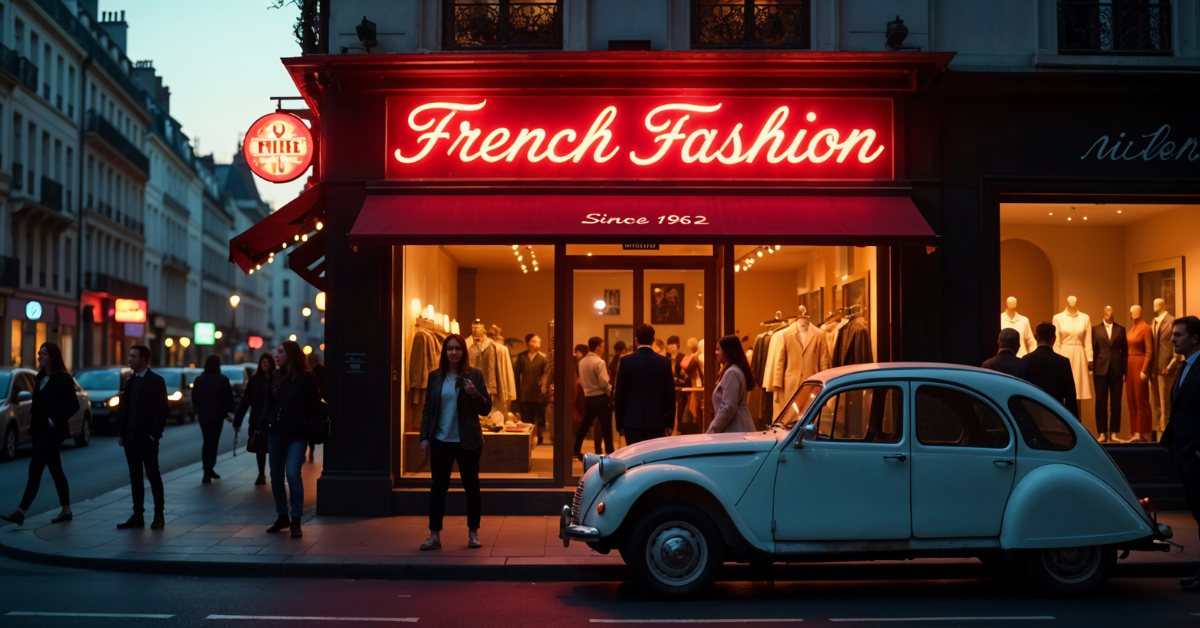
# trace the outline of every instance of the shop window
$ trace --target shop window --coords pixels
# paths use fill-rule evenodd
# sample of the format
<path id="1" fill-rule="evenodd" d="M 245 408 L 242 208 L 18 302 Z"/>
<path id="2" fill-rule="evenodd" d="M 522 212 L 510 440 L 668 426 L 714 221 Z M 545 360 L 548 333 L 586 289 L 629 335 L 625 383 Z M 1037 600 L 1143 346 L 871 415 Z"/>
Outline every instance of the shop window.
<path id="1" fill-rule="evenodd" d="M 811 49 L 811 8 L 809 0 L 691 0 L 691 44 L 693 49 L 769 48 L 784 49 Z"/>
<path id="2" fill-rule="evenodd" d="M 20 367 L 23 365 L 22 358 L 23 320 L 11 320 L 10 349 L 10 364 L 14 367 Z"/>
<path id="3" fill-rule="evenodd" d="M 899 443 L 903 438 L 903 410 L 901 389 L 893 386 L 856 389 L 839 393 L 829 398 L 823 406 L 815 421 L 819 437 L 835 441 L 847 441 L 885 443 Z"/>
<path id="4" fill-rule="evenodd" d="M 1171 6 L 1169 0 L 1058 0 L 1058 36 L 1059 54 L 1171 55 Z"/>
<path id="5" fill-rule="evenodd" d="M 443 0 L 443 49 L 563 49 L 563 0 Z"/>
<path id="6" fill-rule="evenodd" d="M 1009 409 L 1016 421 L 1025 443 L 1033 449 L 1065 451 L 1071 449 L 1076 443 L 1075 433 L 1065 421 L 1049 408 L 1033 400 L 1023 397 L 1013 396 L 1008 403 Z"/>
<path id="7" fill-rule="evenodd" d="M 923 385 L 917 390 L 915 424 L 918 441 L 923 445 L 1002 449 L 1009 444 L 1008 431 L 998 413 L 979 398 L 960 390 L 938 386 Z"/>

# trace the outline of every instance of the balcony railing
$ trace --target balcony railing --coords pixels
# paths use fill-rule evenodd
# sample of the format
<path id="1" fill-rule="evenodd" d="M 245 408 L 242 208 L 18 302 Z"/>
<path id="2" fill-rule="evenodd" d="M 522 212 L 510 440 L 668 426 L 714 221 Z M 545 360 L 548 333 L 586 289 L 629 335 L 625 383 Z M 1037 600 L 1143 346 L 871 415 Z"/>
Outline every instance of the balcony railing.
<path id="1" fill-rule="evenodd" d="M 143 172 L 149 176 L 150 159 L 127 139 L 112 125 L 94 110 L 87 110 L 85 118 L 85 130 L 89 133 L 95 133 Z"/>
<path id="2" fill-rule="evenodd" d="M 12 162 L 12 186 L 15 191 L 23 190 L 24 186 L 24 165 L 18 162 Z"/>
<path id="3" fill-rule="evenodd" d="M 62 211 L 63 207 L 63 185 L 44 175 L 41 179 L 41 193 L 40 198 L 41 204 L 54 210 Z"/>
<path id="4" fill-rule="evenodd" d="M 21 78 L 19 64 L 20 57 L 17 52 L 5 46 L 0 45 L 0 68 L 19 79 Z"/>
<path id="5" fill-rule="evenodd" d="M 14 257 L 0 256 L 0 286 L 12 288 L 20 288 L 20 260 Z"/>
<path id="6" fill-rule="evenodd" d="M 36 92 L 37 88 L 39 71 L 37 66 L 32 63 L 29 59 L 23 57 L 18 60 L 18 79 L 30 89 Z"/>
<path id="7" fill-rule="evenodd" d="M 190 264 L 185 259 L 174 254 L 164 254 L 162 257 L 164 266 L 174 267 L 179 270 L 185 273 L 190 272 L 191 268 Z"/>
<path id="8" fill-rule="evenodd" d="M 1059 54 L 1102 55 L 1171 55 L 1171 6 L 1168 0 L 1058 0 Z"/>
<path id="9" fill-rule="evenodd" d="M 164 205 L 169 207 L 186 217 L 190 217 L 190 210 L 182 202 L 171 195 L 166 193 L 163 194 Z"/>
<path id="10" fill-rule="evenodd" d="M 555 0 L 512 2 L 508 0 L 500 0 L 493 4 L 476 3 L 469 0 L 443 0 L 443 47 L 447 49 L 562 49 L 563 39 L 562 0 Z"/>
<path id="11" fill-rule="evenodd" d="M 109 294 L 114 297 L 142 300 L 148 300 L 148 287 L 105 274 L 89 272 L 84 274 L 84 289 L 93 292 Z"/>
<path id="12" fill-rule="evenodd" d="M 691 45 L 693 49 L 741 49 L 748 48 L 811 49 L 811 8 L 809 0 L 739 0 L 735 2 L 728 0 L 691 0 Z"/>

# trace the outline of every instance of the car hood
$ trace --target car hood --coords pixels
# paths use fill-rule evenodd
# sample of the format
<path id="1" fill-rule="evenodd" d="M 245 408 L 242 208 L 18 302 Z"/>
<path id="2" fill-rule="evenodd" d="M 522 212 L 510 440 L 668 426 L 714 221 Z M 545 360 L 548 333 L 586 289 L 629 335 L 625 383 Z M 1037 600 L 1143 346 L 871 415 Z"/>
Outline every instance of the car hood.
<path id="1" fill-rule="evenodd" d="M 754 432 L 749 433 L 703 434 L 659 438 L 641 442 L 618 450 L 611 457 L 624 460 L 629 467 L 675 458 L 698 456 L 762 452 L 768 451 L 776 444 L 779 437 L 777 432 Z"/>
<path id="2" fill-rule="evenodd" d="M 89 398 L 95 401 L 102 400 L 106 401 L 112 397 L 117 395 L 120 391 L 116 389 L 84 389 L 88 394 Z"/>

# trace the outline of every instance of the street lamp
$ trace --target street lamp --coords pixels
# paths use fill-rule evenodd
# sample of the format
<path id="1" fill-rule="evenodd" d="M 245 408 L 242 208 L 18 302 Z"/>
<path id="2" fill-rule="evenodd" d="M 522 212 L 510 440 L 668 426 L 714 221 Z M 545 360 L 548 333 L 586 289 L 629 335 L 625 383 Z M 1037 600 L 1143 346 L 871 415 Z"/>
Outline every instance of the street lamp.
<path id="1" fill-rule="evenodd" d="M 303 316 L 307 318 L 311 315 L 312 311 L 309 307 L 303 307 L 302 312 Z"/>
<path id="2" fill-rule="evenodd" d="M 317 294 L 315 298 L 315 304 L 318 310 L 325 311 L 326 307 L 326 293 L 323 291 Z M 420 311 L 420 301 L 417 299 L 413 299 L 412 306 L 415 309 L 414 316 Z"/>
<path id="3" fill-rule="evenodd" d="M 241 300 L 240 296 L 236 294 L 230 296 L 229 301 L 232 308 L 231 321 L 231 340 L 236 339 L 236 309 Z M 230 343 L 230 358 L 231 362 L 236 359 L 235 346 Z"/>

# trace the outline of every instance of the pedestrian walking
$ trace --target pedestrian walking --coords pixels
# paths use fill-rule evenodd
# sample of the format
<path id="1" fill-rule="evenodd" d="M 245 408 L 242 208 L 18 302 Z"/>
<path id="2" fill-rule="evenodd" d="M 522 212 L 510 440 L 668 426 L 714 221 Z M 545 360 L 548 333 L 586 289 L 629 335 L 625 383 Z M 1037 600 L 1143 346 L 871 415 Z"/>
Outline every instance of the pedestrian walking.
<path id="1" fill-rule="evenodd" d="M 594 422 L 599 422 L 598 431 L 602 434 L 605 454 L 613 453 L 612 422 L 612 406 L 610 394 L 611 387 L 607 367 L 602 357 L 605 343 L 600 337 L 591 337 L 588 342 L 589 353 L 581 359 L 578 365 L 579 375 L 579 383 L 584 395 L 582 421 L 576 431 L 573 449 L 574 457 L 582 461 L 581 449 L 583 441 Z"/>
<path id="2" fill-rule="evenodd" d="M 747 405 L 747 396 L 749 388 L 755 384 L 742 344 L 736 336 L 725 336 L 719 340 L 716 350 L 716 356 L 721 368 L 721 374 L 713 394 L 714 417 L 707 431 L 708 434 L 735 432 L 752 432 L 756 430 Z"/>
<path id="3" fill-rule="evenodd" d="M 54 482 L 62 510 L 50 523 L 70 521 L 73 517 L 70 505 L 68 482 L 62 467 L 59 450 L 62 441 L 69 437 L 69 420 L 79 409 L 75 383 L 64 362 L 60 348 L 53 342 L 42 343 L 37 355 L 39 371 L 32 397 L 28 430 L 33 444 L 33 452 L 29 466 L 29 475 L 23 496 L 18 509 L 7 515 L 0 515 L 1 520 L 21 525 L 38 492 L 44 469 L 48 469 Z"/>
<path id="4" fill-rule="evenodd" d="M 1025 380 L 1040 388 L 1062 404 L 1076 419 L 1080 416 L 1076 394 L 1076 390 L 1070 360 L 1056 353 L 1053 348 L 1056 332 L 1054 325 L 1048 322 L 1039 323 L 1034 332 L 1037 348 L 1021 358 L 1028 364 Z"/>
<path id="5" fill-rule="evenodd" d="M 258 362 L 258 367 L 245 386 L 242 397 L 235 414 L 233 425 L 235 432 L 239 431 L 248 410 L 249 419 L 247 443 L 249 444 L 250 434 L 267 429 L 265 418 L 265 407 L 268 383 L 269 378 L 275 371 L 275 359 L 269 352 L 261 356 Z M 254 485 L 266 485 L 266 471 L 267 451 L 256 452 L 258 468 L 258 476 Z"/>
<path id="6" fill-rule="evenodd" d="M 629 445 L 663 436 L 671 436 L 675 421 L 675 387 L 671 360 L 654 352 L 652 347 L 655 331 L 651 325 L 642 324 L 634 332 L 637 349 L 623 356 L 618 367 L 614 400 L 617 431 Z"/>
<path id="7" fill-rule="evenodd" d="M 1200 368 L 1195 363 L 1200 361 L 1200 319 L 1194 316 L 1186 316 L 1173 320 L 1172 341 L 1175 353 L 1184 359 L 1177 369 L 1178 375 L 1171 391 L 1171 413 L 1160 443 L 1164 451 L 1173 455 L 1193 517 L 1200 523 Z M 1186 591 L 1200 591 L 1200 572 L 1192 577 L 1183 579 L 1180 583 Z"/>
<path id="8" fill-rule="evenodd" d="M 302 538 L 300 518 L 303 510 L 304 492 L 301 470 L 310 438 L 312 425 L 320 419 L 322 408 L 316 379 L 309 369 L 304 353 L 295 341 L 284 341 L 277 349 L 275 355 L 276 370 L 270 379 L 266 397 L 265 412 L 268 423 L 268 458 L 272 490 L 278 516 L 276 521 L 266 532 L 275 533 L 290 527 L 291 538 Z"/>
<path id="9" fill-rule="evenodd" d="M 221 479 L 215 470 L 220 437 L 224 422 L 233 422 L 231 415 L 235 408 L 230 380 L 220 372 L 221 360 L 219 355 L 209 355 L 205 362 L 204 372 L 195 379 L 191 394 L 202 435 L 202 457 L 203 474 L 202 483 L 208 484 L 213 479 Z"/>
<path id="10" fill-rule="evenodd" d="M 135 345 L 129 351 L 128 362 L 132 372 L 118 398 L 118 445 L 124 449 L 130 475 L 134 514 L 125 522 L 117 525 L 117 529 L 144 528 L 144 488 L 143 477 L 149 481 L 155 508 L 151 529 L 164 528 L 164 493 L 158 458 L 159 446 L 169 411 L 165 380 L 149 368 L 150 352 L 145 345 Z"/>
<path id="11" fill-rule="evenodd" d="M 442 547 L 440 533 L 443 527 L 446 494 L 448 490 L 453 465 L 457 461 L 467 503 L 468 548 L 482 548 L 478 537 L 481 515 L 481 494 L 479 480 L 479 466 L 483 445 L 483 436 L 478 417 L 489 413 L 492 402 L 481 370 L 471 367 L 465 340 L 457 334 L 451 334 L 444 340 L 438 368 L 429 374 L 427 392 L 422 414 L 420 433 L 420 447 L 430 459 L 432 481 L 429 511 L 429 538 L 420 546 L 420 550 L 436 550 Z"/>
<path id="12" fill-rule="evenodd" d="M 1029 367 L 1027 362 L 1017 357 L 1016 354 L 1020 348 L 1020 334 L 1013 327 L 1001 330 L 998 339 L 999 350 L 996 355 L 982 363 L 981 367 L 1019 378 L 1024 380 Z"/>

